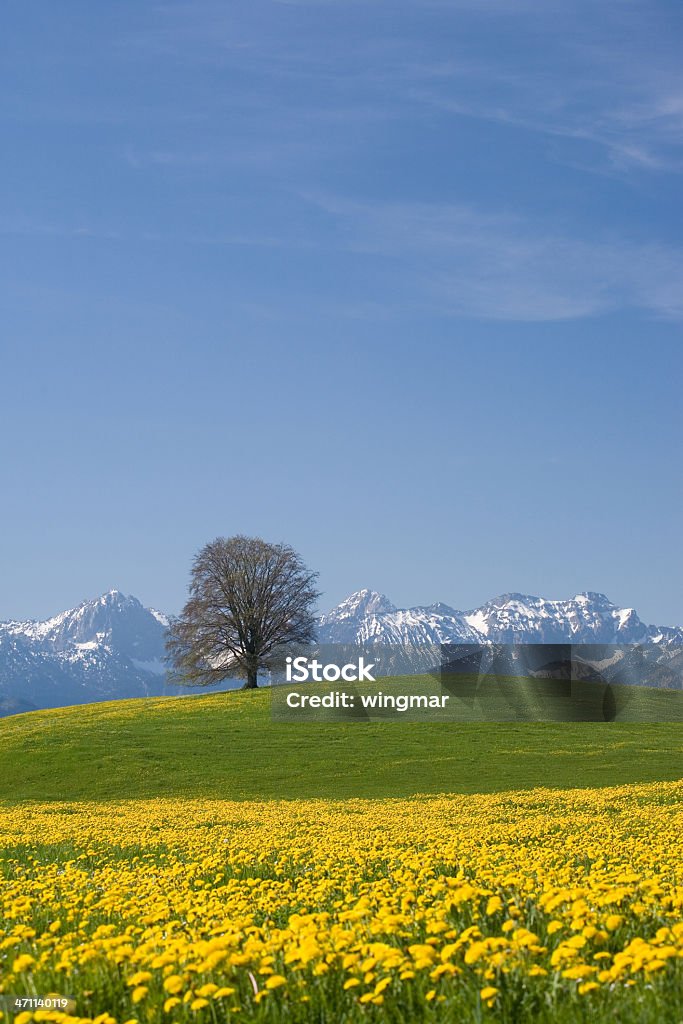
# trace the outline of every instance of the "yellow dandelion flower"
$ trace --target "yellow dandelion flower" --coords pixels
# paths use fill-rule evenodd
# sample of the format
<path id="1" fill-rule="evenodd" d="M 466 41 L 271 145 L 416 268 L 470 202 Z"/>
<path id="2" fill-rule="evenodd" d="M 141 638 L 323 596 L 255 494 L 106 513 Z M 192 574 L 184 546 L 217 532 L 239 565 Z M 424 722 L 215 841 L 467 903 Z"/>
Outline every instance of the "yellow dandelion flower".
<path id="1" fill-rule="evenodd" d="M 495 895 L 488 899 L 486 906 L 485 913 L 488 916 L 495 914 L 503 908 L 503 903 L 499 896 Z"/>
<path id="2" fill-rule="evenodd" d="M 16 974 L 24 972 L 37 963 L 34 957 L 28 954 L 23 954 L 13 960 L 12 971 Z"/>
<path id="3" fill-rule="evenodd" d="M 205 997 L 213 995 L 218 990 L 218 986 L 213 983 L 207 983 L 202 986 L 196 990 L 196 994 L 200 997 Z"/>
<path id="4" fill-rule="evenodd" d="M 152 974 L 147 971 L 139 971 L 129 978 L 126 983 L 130 987 L 136 987 L 148 981 L 152 978 Z"/>
<path id="5" fill-rule="evenodd" d="M 274 974 L 269 977 L 265 983 L 265 987 L 270 990 L 275 989 L 282 986 L 287 984 L 287 980 L 283 975 Z"/>

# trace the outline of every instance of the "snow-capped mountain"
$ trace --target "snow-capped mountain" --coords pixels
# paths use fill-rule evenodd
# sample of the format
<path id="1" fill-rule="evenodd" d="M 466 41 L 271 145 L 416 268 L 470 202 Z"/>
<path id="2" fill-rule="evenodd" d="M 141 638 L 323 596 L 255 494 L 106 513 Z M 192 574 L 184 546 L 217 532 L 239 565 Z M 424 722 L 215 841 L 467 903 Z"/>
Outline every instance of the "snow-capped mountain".
<path id="1" fill-rule="evenodd" d="M 0 714 L 10 714 L 16 711 L 59 706 L 100 700 L 180 692 L 165 685 L 166 668 L 163 662 L 167 618 L 156 610 L 145 608 L 135 597 L 128 597 L 114 589 L 98 598 L 44 621 L 8 622 L 0 623 Z"/>
<path id="2" fill-rule="evenodd" d="M 370 590 L 362 590 L 353 594 L 320 619 L 319 638 L 324 643 L 360 644 L 369 642 L 413 645 L 474 643 L 483 644 L 562 644 L 644 644 L 683 643 L 683 628 L 644 625 L 633 608 L 624 609 L 615 605 L 603 594 L 587 592 L 566 600 L 551 600 L 515 593 L 501 595 L 472 610 L 459 611 L 442 604 L 404 609 L 397 609 L 386 596 Z"/>
<path id="3" fill-rule="evenodd" d="M 153 609 L 146 608 L 134 597 L 127 596 L 116 590 L 111 590 L 98 598 L 42 622 L 4 623 L 3 628 L 9 632 L 20 633 L 56 651 L 71 652 L 91 650 L 105 639 L 121 653 L 135 659 L 156 661 L 159 653 L 163 648 L 165 631 L 168 626 L 168 617 Z"/>
<path id="4" fill-rule="evenodd" d="M 351 595 L 326 615 L 321 616 L 318 635 L 321 642 L 350 644 L 385 643 L 410 646 L 423 645 L 438 645 L 442 643 L 481 643 L 481 634 L 467 622 L 464 614 L 442 604 L 398 610 L 385 595 L 365 589 Z"/>
<path id="5" fill-rule="evenodd" d="M 114 589 L 103 595 L 44 621 L 0 622 L 0 716 L 32 710 L 131 697 L 194 692 L 167 684 L 164 660 L 167 617 Z M 486 645 L 492 658 L 503 656 L 488 647 L 514 644 L 683 645 L 683 628 L 645 625 L 633 609 L 621 609 L 601 594 L 584 593 L 567 600 L 549 600 L 515 593 L 503 595 L 469 611 L 458 611 L 442 603 L 405 609 L 396 608 L 385 595 L 361 589 L 318 620 L 320 644 L 389 644 L 425 650 L 444 644 Z M 669 659 L 661 669 L 663 686 L 681 678 L 683 668 Z"/>

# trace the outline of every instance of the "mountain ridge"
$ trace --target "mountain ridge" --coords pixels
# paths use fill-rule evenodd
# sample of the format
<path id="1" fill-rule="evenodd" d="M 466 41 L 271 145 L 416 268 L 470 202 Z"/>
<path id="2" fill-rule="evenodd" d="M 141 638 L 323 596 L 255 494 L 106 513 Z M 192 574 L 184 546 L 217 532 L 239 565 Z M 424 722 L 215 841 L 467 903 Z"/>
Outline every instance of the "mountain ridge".
<path id="1" fill-rule="evenodd" d="M 44 620 L 0 621 L 0 714 L 131 697 L 175 695 L 193 690 L 169 685 L 166 680 L 165 641 L 169 618 L 161 612 L 144 606 L 138 599 L 115 589 Z M 319 619 L 319 642 L 351 644 L 376 643 L 405 645 L 546 643 L 649 644 L 683 644 L 683 628 L 652 626 L 642 622 L 633 608 L 619 608 L 603 594 L 587 591 L 565 600 L 552 600 L 514 592 L 498 595 L 477 608 L 461 611 L 441 602 L 400 609 L 384 594 L 365 588 L 350 595 Z M 228 680 L 216 689 L 235 685 Z"/>
<path id="2" fill-rule="evenodd" d="M 513 592 L 498 595 L 476 608 L 460 611 L 442 603 L 399 609 L 383 594 L 366 588 L 351 595 L 320 618 L 319 639 L 328 643 L 492 643 L 683 643 L 683 628 L 651 625 L 642 622 L 633 608 L 621 608 L 602 593 L 589 591 L 582 592 L 569 599 L 549 599 Z"/>

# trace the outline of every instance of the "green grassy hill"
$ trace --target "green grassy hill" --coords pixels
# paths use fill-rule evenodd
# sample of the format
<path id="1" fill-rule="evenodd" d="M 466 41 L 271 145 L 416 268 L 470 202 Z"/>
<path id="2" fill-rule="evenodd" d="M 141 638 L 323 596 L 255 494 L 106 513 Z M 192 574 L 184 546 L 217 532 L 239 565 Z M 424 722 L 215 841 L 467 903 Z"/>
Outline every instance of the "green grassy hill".
<path id="1" fill-rule="evenodd" d="M 151 798 L 158 796 L 209 797 L 235 799 L 386 797 L 441 792 L 486 792 L 537 787 L 583 787 L 677 779 L 683 775 L 683 694 L 657 691 L 639 691 L 625 708 L 630 721 L 553 723 L 473 721 L 453 722 L 287 723 L 272 721 L 268 690 L 182 697 L 138 699 L 22 714 L 0 721 L 0 801 Z"/>

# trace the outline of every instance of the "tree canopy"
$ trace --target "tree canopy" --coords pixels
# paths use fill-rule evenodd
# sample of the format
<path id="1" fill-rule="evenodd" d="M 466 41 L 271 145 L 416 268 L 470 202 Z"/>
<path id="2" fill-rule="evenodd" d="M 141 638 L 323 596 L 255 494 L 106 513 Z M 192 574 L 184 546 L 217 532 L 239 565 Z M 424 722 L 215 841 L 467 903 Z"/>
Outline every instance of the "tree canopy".
<path id="1" fill-rule="evenodd" d="M 259 670 L 267 669 L 286 645 L 312 643 L 316 638 L 316 622 L 312 607 L 320 593 L 314 588 L 318 574 L 309 570 L 301 558 L 289 545 L 269 543 L 259 538 L 238 535 L 230 538 L 219 537 L 204 546 L 195 557 L 192 567 L 189 598 L 180 614 L 170 625 L 167 649 L 172 681 L 204 687 L 235 676 L 245 678 L 245 688 L 257 687 Z"/>

